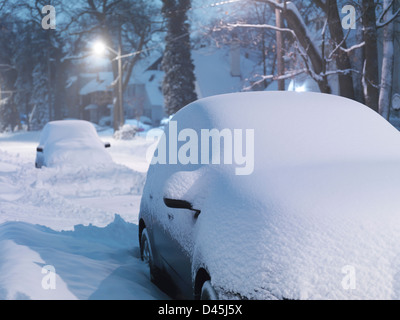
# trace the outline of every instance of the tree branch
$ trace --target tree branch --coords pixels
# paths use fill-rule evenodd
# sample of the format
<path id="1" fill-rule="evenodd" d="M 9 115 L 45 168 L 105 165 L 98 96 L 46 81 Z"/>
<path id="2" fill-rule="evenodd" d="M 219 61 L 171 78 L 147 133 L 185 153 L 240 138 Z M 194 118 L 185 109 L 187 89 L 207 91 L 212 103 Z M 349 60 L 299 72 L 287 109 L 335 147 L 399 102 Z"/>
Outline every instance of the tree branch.
<path id="1" fill-rule="evenodd" d="M 381 28 L 389 24 L 395 20 L 400 13 L 400 8 L 394 13 L 385 21 L 383 21 L 391 8 L 392 8 L 394 4 L 394 0 L 392 0 L 392 1 L 387 8 L 384 9 L 384 10 L 378 19 L 377 24 L 377 28 Z"/>

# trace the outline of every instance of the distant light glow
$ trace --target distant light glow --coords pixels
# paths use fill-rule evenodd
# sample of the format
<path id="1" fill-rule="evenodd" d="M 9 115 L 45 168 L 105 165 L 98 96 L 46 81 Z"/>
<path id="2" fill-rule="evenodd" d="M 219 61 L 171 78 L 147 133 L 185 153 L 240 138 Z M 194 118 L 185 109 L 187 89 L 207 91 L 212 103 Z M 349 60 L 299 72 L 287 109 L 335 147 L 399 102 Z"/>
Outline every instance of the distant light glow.
<path id="1" fill-rule="evenodd" d="M 106 47 L 104 43 L 100 41 L 96 42 L 93 46 L 93 50 L 95 54 L 100 56 L 104 55 L 104 54 L 106 51 Z"/>
<path id="2" fill-rule="evenodd" d="M 301 86 L 297 86 L 295 89 L 296 92 L 306 92 L 307 90 L 307 88 L 305 84 Z"/>

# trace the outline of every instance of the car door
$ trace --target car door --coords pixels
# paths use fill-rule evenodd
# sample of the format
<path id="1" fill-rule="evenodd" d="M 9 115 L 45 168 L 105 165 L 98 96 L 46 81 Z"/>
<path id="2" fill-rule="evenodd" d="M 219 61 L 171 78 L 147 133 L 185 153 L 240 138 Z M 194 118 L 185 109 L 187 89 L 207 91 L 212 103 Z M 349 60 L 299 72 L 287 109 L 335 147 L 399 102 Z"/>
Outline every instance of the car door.
<path id="1" fill-rule="evenodd" d="M 154 241 L 158 251 L 163 261 L 164 267 L 183 293 L 190 296 L 192 293 L 191 258 L 193 247 L 193 233 L 196 221 L 195 215 L 192 210 L 177 208 L 170 208 L 164 205 L 164 209 L 161 213 L 157 214 L 157 221 L 153 221 L 154 235 Z"/>
<path id="2" fill-rule="evenodd" d="M 180 171 L 173 174 L 167 179 L 162 192 L 156 196 L 157 206 L 160 210 L 153 216 L 154 240 L 155 246 L 163 261 L 164 266 L 175 282 L 177 283 L 181 290 L 192 295 L 192 283 L 191 266 L 195 237 L 194 239 L 196 225 L 201 209 L 193 207 L 196 199 L 199 193 L 197 181 L 201 175 L 194 172 L 184 172 Z"/>

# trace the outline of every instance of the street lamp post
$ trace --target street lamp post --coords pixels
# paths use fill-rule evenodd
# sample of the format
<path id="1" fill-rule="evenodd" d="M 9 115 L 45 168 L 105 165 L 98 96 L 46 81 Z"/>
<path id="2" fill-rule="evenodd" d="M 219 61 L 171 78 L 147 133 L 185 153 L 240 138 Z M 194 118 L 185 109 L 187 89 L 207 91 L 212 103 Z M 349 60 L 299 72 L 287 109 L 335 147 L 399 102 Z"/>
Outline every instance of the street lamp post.
<path id="1" fill-rule="evenodd" d="M 106 50 L 107 50 L 116 55 L 116 59 L 118 62 L 118 89 L 117 93 L 116 102 L 114 105 L 114 117 L 113 115 L 114 121 L 113 120 L 114 131 L 119 130 L 122 125 L 123 113 L 123 90 L 122 88 L 123 84 L 122 61 L 122 49 L 120 44 L 119 47 L 118 52 L 101 42 L 94 43 L 94 49 L 95 53 L 99 55 L 103 55 Z"/>

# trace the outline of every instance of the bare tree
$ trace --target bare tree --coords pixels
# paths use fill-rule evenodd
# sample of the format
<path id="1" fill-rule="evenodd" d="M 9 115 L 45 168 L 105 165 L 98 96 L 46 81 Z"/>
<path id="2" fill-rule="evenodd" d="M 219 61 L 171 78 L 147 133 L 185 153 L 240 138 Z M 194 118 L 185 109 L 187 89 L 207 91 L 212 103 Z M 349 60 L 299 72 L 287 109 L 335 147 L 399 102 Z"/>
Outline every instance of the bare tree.
<path id="1" fill-rule="evenodd" d="M 362 5 L 362 19 L 364 38 L 365 43 L 364 52 L 365 57 L 363 75 L 364 93 L 366 106 L 368 106 L 377 112 L 379 112 L 379 89 L 378 66 L 377 34 L 376 19 L 376 12 L 375 14 L 376 6 L 374 0 L 362 0 L 361 7 Z"/>
<path id="2" fill-rule="evenodd" d="M 321 0 L 314 0 L 314 3 L 323 10 L 327 17 L 328 25 L 330 34 L 334 44 L 335 48 L 339 48 L 332 55 L 335 57 L 336 65 L 339 70 L 348 70 L 352 69 L 351 63 L 348 55 L 346 51 L 341 49 L 347 49 L 346 38 L 343 31 L 341 24 L 341 20 L 339 14 L 337 0 L 327 0 L 324 2 Z M 338 75 L 339 79 L 340 95 L 351 99 L 355 99 L 354 87 L 353 83 L 352 74 L 353 73 L 350 72 L 346 73 L 341 73 Z"/>
<path id="3" fill-rule="evenodd" d="M 285 36 L 286 32 L 282 32 L 282 38 L 283 42 L 281 51 L 277 49 L 276 31 L 271 29 L 263 28 L 237 28 L 233 31 L 231 27 L 227 26 L 240 22 L 240 24 L 253 23 L 259 25 L 264 25 L 270 23 L 274 23 L 275 13 L 268 4 L 253 1 L 251 2 L 240 2 L 231 8 L 231 14 L 222 20 L 220 17 L 214 19 L 208 24 L 202 27 L 203 32 L 197 39 L 197 46 L 212 45 L 218 47 L 231 47 L 233 43 L 239 43 L 242 51 L 247 57 L 251 56 L 260 68 L 253 75 L 249 80 L 252 90 L 264 90 L 275 79 L 268 79 L 261 76 L 271 73 L 275 73 L 277 70 L 278 53 L 280 52 L 282 57 L 286 54 L 287 40 Z M 286 65 L 284 60 L 281 65 L 282 71 L 277 73 L 284 74 Z"/>
<path id="4" fill-rule="evenodd" d="M 258 27 L 272 29 L 278 32 L 285 32 L 291 34 L 299 44 L 298 50 L 306 66 L 307 73 L 309 73 L 317 83 L 321 92 L 326 93 L 331 93 L 331 91 L 325 71 L 326 63 L 317 47 L 310 37 L 307 27 L 296 7 L 293 3 L 285 1 L 281 4 L 271 0 L 255 0 L 255 1 L 269 4 L 274 9 L 279 11 L 286 22 L 289 28 L 280 28 L 276 26 L 266 25 L 261 25 L 255 26 L 239 24 L 230 26 L 235 27 Z M 281 80 L 286 76 L 282 75 L 276 79 Z"/>
<path id="5" fill-rule="evenodd" d="M 278 31 L 276 32 L 277 54 L 277 61 L 278 77 L 282 77 L 284 75 L 285 71 L 285 67 L 283 55 L 283 48 L 284 42 L 283 38 L 284 34 L 282 32 Z M 275 8 L 276 24 L 276 26 L 280 29 L 284 28 L 283 16 L 282 18 L 281 10 Z M 284 91 L 285 89 L 285 80 L 283 79 L 279 79 L 278 82 L 278 90 L 280 91 Z M 279 0 L 276 0 L 277 4 L 279 4 L 283 1 Z"/>
<path id="6" fill-rule="evenodd" d="M 378 21 L 378 25 L 384 27 L 383 34 L 383 58 L 381 74 L 381 82 L 379 100 L 379 112 L 385 119 L 389 120 L 390 112 L 391 98 L 392 90 L 394 55 L 394 18 L 399 14 L 394 12 L 394 1 L 390 0 L 384 0 L 383 5 L 383 12 Z"/>
<path id="7" fill-rule="evenodd" d="M 89 0 L 82 0 L 82 5 L 77 9 L 70 10 L 70 21 L 65 27 L 75 39 L 75 46 L 78 51 L 90 50 L 87 46 L 87 42 L 92 42 L 99 38 L 103 40 L 109 48 L 113 49 L 108 52 L 112 66 L 114 77 L 114 131 L 118 130 L 124 123 L 124 112 L 123 107 L 122 94 L 126 89 L 132 75 L 133 69 L 146 50 L 146 48 L 152 40 L 152 35 L 158 30 L 156 27 L 160 22 L 155 23 L 154 19 L 157 15 L 159 8 L 144 0 L 133 1 L 125 0 L 105 0 L 101 1 Z M 120 74 L 122 77 L 121 79 L 122 87 L 120 91 L 118 87 L 119 79 Z M 124 60 L 123 65 L 120 59 Z M 118 52 L 117 57 L 115 52 Z"/>

